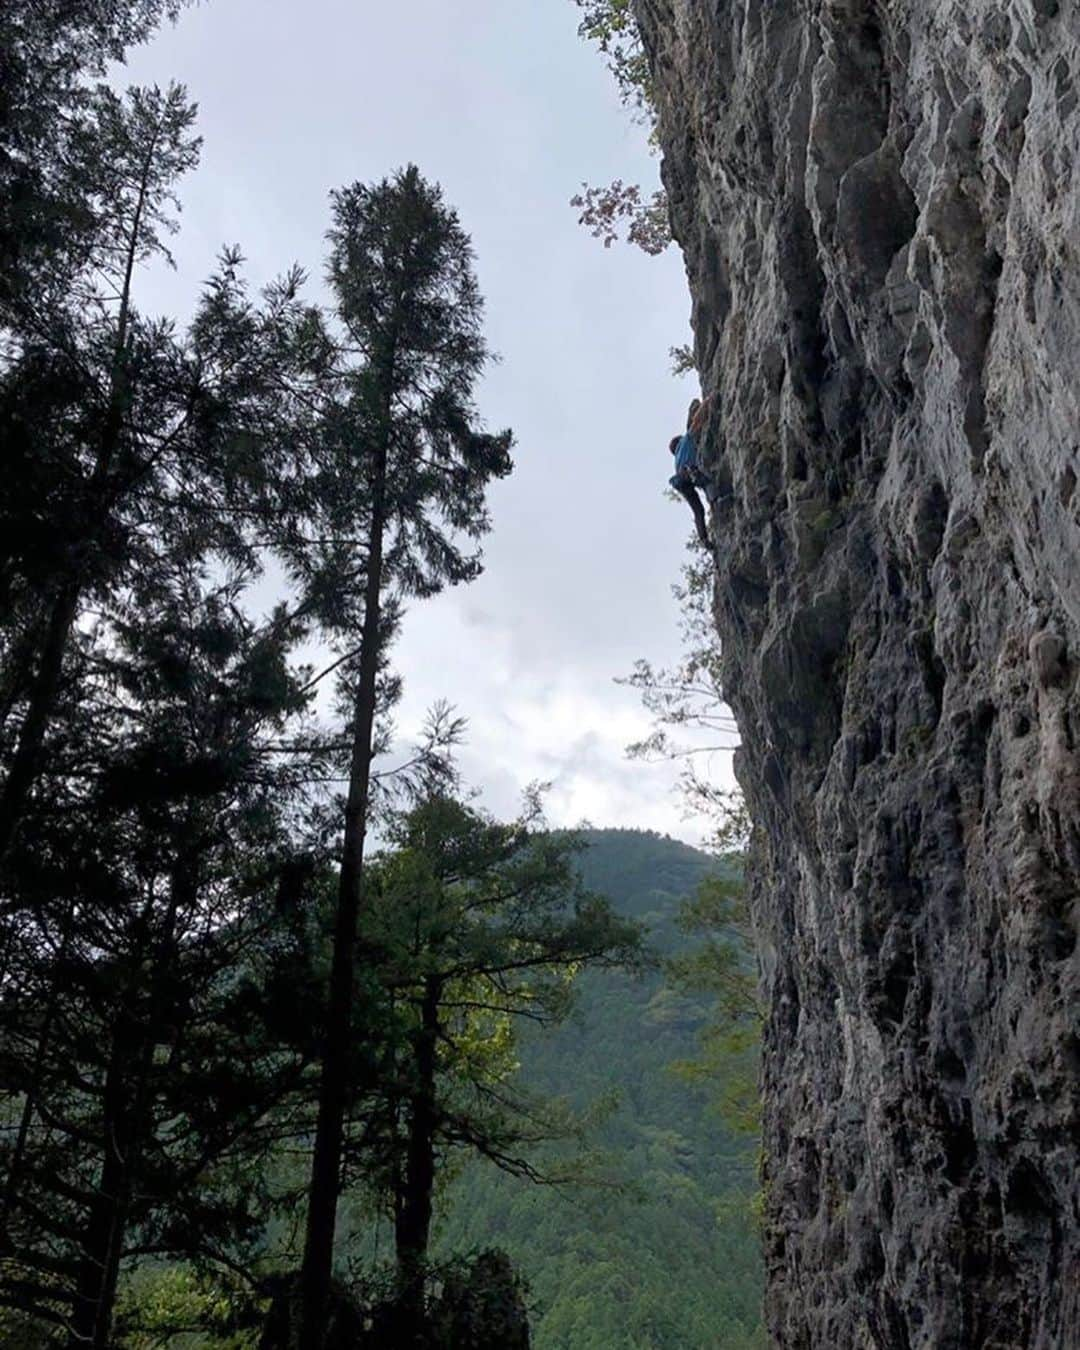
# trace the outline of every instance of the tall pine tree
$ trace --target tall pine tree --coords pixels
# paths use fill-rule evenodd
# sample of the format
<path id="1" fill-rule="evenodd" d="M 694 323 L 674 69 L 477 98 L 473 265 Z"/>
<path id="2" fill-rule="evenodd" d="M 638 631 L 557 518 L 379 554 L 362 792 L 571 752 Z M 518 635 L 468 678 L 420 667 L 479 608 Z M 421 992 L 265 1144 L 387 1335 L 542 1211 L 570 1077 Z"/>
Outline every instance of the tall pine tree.
<path id="1" fill-rule="evenodd" d="M 0 864 L 8 851 L 47 760 L 48 732 L 77 640 L 77 620 L 86 608 L 112 605 L 166 558 L 217 556 L 225 564 L 249 565 L 271 522 L 279 529 L 300 484 L 295 445 L 307 408 L 301 392 L 322 358 L 307 338 L 311 313 L 296 299 L 301 275 L 292 272 L 256 306 L 244 294 L 236 252 L 228 252 L 202 295 L 191 331 L 179 335 L 170 321 L 145 318 L 135 303 L 139 268 L 164 253 L 174 228 L 177 181 L 196 163 L 195 110 L 181 87 L 162 90 L 94 91 L 80 143 L 84 197 L 93 205 L 94 226 L 76 270 L 41 278 L 33 300 L 20 305 L 0 371 L 0 437 L 10 472 L 0 483 L 0 713 Z"/>
<path id="2" fill-rule="evenodd" d="M 359 933 L 363 933 L 365 844 L 370 822 L 372 775 L 379 712 L 396 690 L 387 668 L 388 649 L 406 599 L 433 595 L 446 585 L 474 579 L 481 567 L 475 541 L 489 528 L 484 495 L 487 482 L 510 472 L 510 434 L 488 435 L 477 428 L 472 388 L 488 361 L 470 241 L 437 188 L 411 167 L 373 186 L 358 184 L 334 193 L 328 277 L 334 298 L 334 334 L 338 355 L 316 450 L 318 491 L 306 539 L 297 540 L 288 560 L 306 595 L 314 597 L 323 631 L 341 650 L 349 751 L 327 1020 L 302 1272 L 299 1344 L 315 1348 L 324 1342 L 348 1096 L 349 1031 Z"/>
<path id="3" fill-rule="evenodd" d="M 30 815 L 10 858 L 29 916 L 12 947 L 8 978 L 0 989 L 1 1069 L 17 1125 L 0 1147 L 4 1176 L 0 1302 L 68 1329 L 70 1345 L 108 1348 L 120 1265 L 137 1253 L 197 1256 L 231 1251 L 262 1230 L 255 1190 L 226 1163 L 303 1072 L 304 1045 L 273 1033 L 262 993 L 290 927 L 280 902 L 283 881 L 305 858 L 293 771 L 265 753 L 303 710 L 305 700 L 288 668 L 288 640 L 270 646 L 239 606 L 236 583 L 207 585 L 186 566 L 138 593 L 136 607 L 95 638 L 80 706 L 66 708 L 58 747 L 70 790 L 55 811 Z"/>
<path id="4" fill-rule="evenodd" d="M 149 38 L 164 19 L 175 17 L 187 0 L 7 0 L 0 10 L 0 330 L 17 333 L 31 326 L 49 302 L 55 301 L 82 269 L 86 251 L 108 215 L 108 207 L 87 177 L 86 144 L 93 139 L 98 82 L 106 75 L 110 63 L 122 61 L 129 48 Z"/>
<path id="5" fill-rule="evenodd" d="M 640 968 L 644 962 L 640 925 L 613 914 L 609 901 L 585 889 L 576 870 L 583 843 L 576 835 L 546 830 L 539 799 L 531 796 L 520 819 L 504 824 L 444 793 L 433 793 L 389 823 L 393 849 L 378 859 L 371 932 L 380 954 L 378 977 L 398 1024 L 385 1069 L 366 1108 L 357 1149 L 350 1159 L 393 1218 L 397 1264 L 397 1303 L 402 1344 L 409 1344 L 424 1326 L 426 1269 L 437 1178 L 458 1160 L 477 1156 L 510 1173 L 539 1179 L 531 1147 L 572 1130 L 566 1115 L 514 1083 L 516 1036 L 519 1025 L 554 1026 L 572 1009 L 573 977 L 586 968 Z"/>

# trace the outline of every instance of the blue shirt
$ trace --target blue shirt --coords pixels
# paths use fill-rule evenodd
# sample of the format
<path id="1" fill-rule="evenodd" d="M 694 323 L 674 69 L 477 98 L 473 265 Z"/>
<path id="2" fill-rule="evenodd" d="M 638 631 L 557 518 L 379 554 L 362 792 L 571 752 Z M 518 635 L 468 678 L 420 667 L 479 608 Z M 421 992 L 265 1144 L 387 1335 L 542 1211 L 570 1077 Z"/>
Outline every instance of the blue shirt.
<path id="1" fill-rule="evenodd" d="M 676 450 L 675 461 L 675 468 L 677 474 L 695 467 L 697 462 L 697 454 L 696 445 L 692 434 L 688 431 L 680 439 Z"/>

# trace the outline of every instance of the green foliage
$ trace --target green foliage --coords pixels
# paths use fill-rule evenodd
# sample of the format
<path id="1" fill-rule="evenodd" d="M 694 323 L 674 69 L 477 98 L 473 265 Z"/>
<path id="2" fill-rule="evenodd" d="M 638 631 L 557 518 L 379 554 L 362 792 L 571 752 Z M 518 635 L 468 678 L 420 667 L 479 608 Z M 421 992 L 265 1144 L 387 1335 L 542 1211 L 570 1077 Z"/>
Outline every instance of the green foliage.
<path id="1" fill-rule="evenodd" d="M 756 1137 L 760 1130 L 760 1101 L 757 1089 L 760 1038 L 763 1018 L 744 888 L 739 878 L 711 877 L 703 880 L 694 896 L 680 907 L 679 921 L 682 931 L 703 940 L 668 963 L 668 977 L 674 990 L 708 996 L 710 1003 L 709 1017 L 698 1033 L 700 1051 L 692 1058 L 676 1061 L 675 1070 L 713 1095 L 721 1118 L 731 1130 Z"/>
<path id="2" fill-rule="evenodd" d="M 79 616 L 89 609 L 109 621 L 154 591 L 163 572 L 210 561 L 251 581 L 259 569 L 262 523 L 286 510 L 293 475 L 285 471 L 286 441 L 295 431 L 287 400 L 278 391 L 303 378 L 289 330 L 298 316 L 275 295 L 261 311 L 222 307 L 235 260 L 226 258 L 187 335 L 179 336 L 171 322 L 146 318 L 136 306 L 140 267 L 165 251 L 178 180 L 197 160 L 193 108 L 180 88 L 129 91 L 125 97 L 98 89 L 84 112 L 80 190 L 94 225 L 77 256 L 39 260 L 32 289 L 12 300 L 0 373 L 0 430 L 10 471 L 0 484 L 0 595 L 6 620 L 0 633 L 0 752 L 8 769 L 0 796 L 0 857 L 8 852 L 32 790 L 63 791 L 50 773 L 46 747 L 59 696 L 81 670 Z M 260 429 L 257 467 L 249 450 L 254 426 Z"/>
<path id="3" fill-rule="evenodd" d="M 320 418 L 311 431 L 310 464 L 302 527 L 279 545 L 305 606 L 316 616 L 324 640 L 343 641 L 354 656 L 365 618 L 366 582 L 374 577 L 381 597 L 382 644 L 393 634 L 402 598 L 429 598 L 444 587 L 475 579 L 482 567 L 477 542 L 490 527 L 484 496 L 489 482 L 512 471 L 510 431 L 491 434 L 480 429 L 472 389 L 491 357 L 482 334 L 482 303 L 475 280 L 471 242 L 439 190 L 412 166 L 371 186 L 357 183 L 333 193 L 327 271 L 334 299 L 330 312 L 309 318 L 308 346 L 321 355 Z"/>
<path id="4" fill-rule="evenodd" d="M 369 871 L 369 914 L 365 928 L 392 1020 L 387 1043 L 379 1048 L 380 1073 L 355 1110 L 363 1123 L 347 1154 L 354 1183 L 373 1193 L 394 1223 L 401 1303 L 411 1303 L 419 1323 L 434 1193 L 468 1158 L 478 1158 L 516 1176 L 552 1179 L 557 1168 L 544 1169 L 536 1162 L 536 1146 L 546 1139 L 569 1137 L 579 1128 L 563 1104 L 527 1090 L 516 1079 L 518 1025 L 548 1028 L 566 1020 L 576 978 L 582 970 L 640 966 L 640 930 L 583 887 L 573 868 L 580 844 L 573 835 L 546 831 L 535 797 L 519 820 L 504 825 L 448 795 L 428 795 L 391 825 L 392 845 Z"/>
<path id="5" fill-rule="evenodd" d="M 473 1350 L 529 1350 L 530 1341 L 527 1317 L 527 1288 L 503 1252 L 490 1250 L 479 1253 L 470 1260 L 457 1259 L 439 1271 L 441 1293 L 432 1310 L 432 1350 L 457 1350 L 466 1346 Z"/>
<path id="6" fill-rule="evenodd" d="M 578 32 L 586 40 L 596 43 L 616 81 L 622 100 L 639 115 L 652 120 L 649 64 L 641 40 L 631 0 L 574 0 L 583 13 Z"/>
<path id="7" fill-rule="evenodd" d="M 0 939 L 4 960 L 0 1002 L 6 1106 L 14 1126 L 1 1141 L 3 1242 L 0 1302 L 97 1346 L 107 1343 L 119 1272 L 127 1259 L 152 1254 L 242 1257 L 261 1228 L 259 1172 L 238 1166 L 238 1154 L 303 1067 L 295 1042 L 268 1034 L 261 989 L 294 937 L 274 905 L 282 872 L 304 848 L 302 784 L 270 746 L 301 726 L 306 694 L 290 659 L 297 626 L 279 617 L 262 629 L 250 616 L 249 590 L 260 576 L 266 524 L 292 508 L 282 451 L 297 429 L 290 393 L 310 375 L 292 279 L 256 307 L 238 298 L 236 254 L 226 256 L 187 333 L 138 311 L 139 273 L 174 233 L 177 184 L 199 158 L 193 107 L 181 87 L 116 92 L 95 81 L 177 3 L 77 1 L 4 7 L 5 81 L 0 103 L 0 177 L 11 193 L 0 210 L 0 244 L 9 263 L 1 292 L 0 429 L 9 468 L 0 487 L 0 764 Z"/>
<path id="8" fill-rule="evenodd" d="M 411 167 L 372 186 L 357 183 L 334 193 L 328 275 L 334 303 L 311 345 L 327 354 L 311 448 L 311 475 L 301 528 L 280 540 L 279 551 L 301 595 L 299 608 L 313 616 L 324 639 L 338 647 L 338 705 L 345 727 L 336 749 L 348 792 L 340 803 L 340 860 L 324 1033 L 317 1044 L 320 1082 L 302 1271 L 302 1318 L 292 1337 L 319 1345 L 326 1333 L 352 1049 L 349 1028 L 354 1001 L 366 838 L 374 812 L 372 760 L 389 739 L 385 718 L 401 687 L 389 668 L 389 652 L 407 598 L 429 598 L 447 586 L 473 580 L 482 568 L 477 542 L 490 527 L 484 497 L 489 481 L 509 474 L 511 434 L 487 435 L 479 426 L 473 401 L 474 384 L 490 359 L 481 328 L 482 306 L 474 274 L 471 243 L 437 188 Z"/>
<path id="9" fill-rule="evenodd" d="M 648 58 L 642 44 L 631 0 L 574 0 L 582 14 L 578 35 L 597 45 L 614 77 L 622 102 L 631 109 L 636 119 L 653 127 L 650 140 L 655 144 L 655 115 Z M 653 256 L 663 252 L 672 241 L 667 195 L 663 189 L 644 194 L 640 186 L 617 179 L 603 188 L 583 184 L 583 191 L 570 199 L 570 205 L 579 210 L 579 222 L 607 247 L 618 240 L 624 226 L 627 241 Z"/>
<path id="10" fill-rule="evenodd" d="M 712 1111 L 716 1085 L 684 1082 L 669 1069 L 673 1061 L 694 1057 L 709 1016 L 709 997 L 671 992 L 659 971 L 637 977 L 595 971 L 579 978 L 578 1009 L 570 1022 L 549 1032 L 522 1038 L 521 1079 L 534 1092 L 565 1095 L 576 1109 L 607 1095 L 617 1100 L 591 1134 L 591 1185 L 576 1191 L 553 1191 L 472 1167 L 441 1197 L 436 1248 L 442 1253 L 492 1240 L 504 1247 L 528 1281 L 537 1307 L 533 1343 L 541 1350 L 576 1350 L 580 1347 L 763 1347 L 759 1313 L 761 1276 L 755 1228 L 748 1206 L 754 1189 L 755 1142 L 731 1128 Z M 611 897 L 620 913 L 648 922 L 652 944 L 669 959 L 690 952 L 678 919 L 680 906 L 717 867 L 707 856 L 672 840 L 636 831 L 587 832 L 589 847 L 580 860 L 587 885 Z"/>
<path id="11" fill-rule="evenodd" d="M 262 1148 L 252 1140 L 302 1069 L 302 1047 L 270 1032 L 263 995 L 278 959 L 293 939 L 277 903 L 281 871 L 294 852 L 282 807 L 289 772 L 267 766 L 259 752 L 267 732 L 277 734 L 305 704 L 287 668 L 287 646 L 268 652 L 230 586 L 209 587 L 184 568 L 139 591 L 139 613 L 121 613 L 84 645 L 95 672 L 63 707 L 63 736 L 51 747 L 68 791 L 27 816 L 3 878 L 22 913 L 7 935 L 5 978 L 0 994 L 0 1069 L 17 1126 L 0 1140 L 4 1236 L 9 1248 L 0 1279 L 0 1299 L 44 1319 L 69 1317 L 80 1335 L 109 1312 L 121 1264 L 139 1253 L 238 1258 L 257 1242 L 266 1198 L 257 1169 L 237 1166 L 241 1143 L 256 1163 Z"/>
<path id="12" fill-rule="evenodd" d="M 456 1059 L 449 1046 L 440 1066 L 440 1097 L 454 1114 L 471 1079 L 489 1077 L 523 1103 L 560 1100 L 579 1121 L 602 1099 L 606 1109 L 593 1113 L 589 1152 L 519 1139 L 517 1147 L 535 1175 L 585 1173 L 591 1184 L 582 1189 L 536 1185 L 481 1162 L 449 1174 L 437 1197 L 436 1260 L 494 1242 L 506 1250 L 531 1287 L 537 1318 L 534 1346 L 549 1347 L 760 1347 L 760 1273 L 754 1224 L 747 1207 L 753 1186 L 753 1147 L 710 1112 L 715 1086 L 682 1083 L 669 1069 L 672 1061 L 691 1056 L 709 1016 L 709 1001 L 692 992 L 673 994 L 656 969 L 640 975 L 595 969 L 578 975 L 576 1008 L 568 1021 L 518 1037 L 510 1057 Z M 479 960 L 489 969 L 493 952 L 503 947 L 493 874 L 476 894 L 475 934 L 459 936 L 461 912 L 477 879 L 476 860 L 521 880 L 566 862 L 580 864 L 583 877 L 575 893 L 607 892 L 627 919 L 647 922 L 656 948 L 670 960 L 692 956 L 680 918 L 680 904 L 717 873 L 714 861 L 680 843 L 633 831 L 593 831 L 583 854 L 566 835 L 538 836 L 534 842 L 548 851 L 519 857 L 524 837 L 459 805 L 445 804 L 424 813 L 398 832 L 398 865 L 380 884 L 386 986 L 396 994 L 395 1071 L 385 1068 L 380 1093 L 392 1088 L 405 1115 L 414 1082 L 408 1050 L 416 1023 L 404 996 L 426 973 Z M 185 1267 L 149 1266 L 137 1272 L 121 1298 L 123 1346 L 145 1350 L 188 1317 L 200 1329 L 160 1343 L 219 1350 L 248 1350 L 250 1295 Z M 353 1207 L 353 1255 L 363 1263 L 374 1231 L 361 1204 Z M 384 1142 L 351 1154 L 354 1181 L 369 1185 L 375 1156 L 388 1156 Z M 701 918 L 729 918 L 730 868 Z M 268 1164 L 279 1180 L 288 1176 L 290 1146 L 283 1135 L 279 1160 Z M 546 920 L 522 904 L 517 920 L 551 934 Z M 272 1269 L 275 1238 L 267 1231 L 260 1249 Z M 462 1030 L 467 1045 L 475 1028 L 450 1021 L 446 1035 Z M 424 866 L 408 855 L 422 844 L 428 856 Z M 457 987 L 471 990 L 470 977 L 462 972 Z M 288 1226 L 274 1230 L 287 1241 Z"/>
<path id="13" fill-rule="evenodd" d="M 177 1350 L 197 1350 L 212 1346 L 216 1350 L 255 1350 L 258 1337 L 253 1329 L 236 1329 L 237 1308 L 247 1302 L 241 1292 L 223 1281 L 210 1281 L 187 1265 L 141 1267 L 126 1284 L 118 1301 L 115 1332 L 118 1350 L 160 1350 L 167 1346 Z"/>

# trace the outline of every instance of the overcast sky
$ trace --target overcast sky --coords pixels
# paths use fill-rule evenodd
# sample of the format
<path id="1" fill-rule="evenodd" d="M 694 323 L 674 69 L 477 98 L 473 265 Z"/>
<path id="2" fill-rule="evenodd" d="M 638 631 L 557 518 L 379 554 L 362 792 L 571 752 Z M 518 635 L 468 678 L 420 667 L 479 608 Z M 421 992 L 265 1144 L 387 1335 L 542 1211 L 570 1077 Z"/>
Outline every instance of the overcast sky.
<path id="1" fill-rule="evenodd" d="M 239 242 L 259 285 L 297 260 L 320 280 L 330 189 L 356 180 L 375 181 L 410 161 L 439 183 L 474 241 L 489 343 L 503 359 L 484 379 L 478 402 L 490 428 L 514 427 L 516 472 L 490 492 L 493 521 L 483 578 L 411 609 L 396 656 L 406 684 L 397 724 L 408 735 L 435 699 L 450 699 L 470 721 L 464 770 L 493 811 L 512 814 L 525 783 L 550 780 L 549 813 L 554 822 L 648 827 L 696 841 L 701 827 L 682 818 L 671 768 L 627 762 L 624 747 L 649 727 L 635 694 L 614 684 L 640 655 L 662 664 L 678 656 L 677 619 L 670 588 L 685 558 L 691 514 L 665 497 L 669 437 L 680 428 L 694 383 L 670 376 L 668 348 L 688 341 L 688 298 L 678 250 L 653 259 L 626 245 L 606 250 L 577 224 L 568 200 L 583 184 L 622 179 L 656 186 L 659 167 L 617 97 L 600 57 L 576 36 L 578 12 L 570 0 L 415 0 L 394 6 L 349 0 L 205 0 L 128 63 L 132 83 L 183 81 L 198 102 L 204 146 L 201 168 L 183 184 L 183 225 L 174 247 L 177 270 L 144 279 L 140 306 L 185 317 L 222 244 Z M 719 756 L 713 774 L 728 776 L 730 756 Z"/>

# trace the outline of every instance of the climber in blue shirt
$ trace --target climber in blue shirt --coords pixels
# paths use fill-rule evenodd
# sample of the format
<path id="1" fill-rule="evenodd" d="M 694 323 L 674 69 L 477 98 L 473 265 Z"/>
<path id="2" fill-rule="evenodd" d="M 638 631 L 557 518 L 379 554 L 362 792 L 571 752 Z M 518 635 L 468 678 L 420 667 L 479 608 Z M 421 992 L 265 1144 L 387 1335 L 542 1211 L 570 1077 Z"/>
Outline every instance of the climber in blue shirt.
<path id="1" fill-rule="evenodd" d="M 671 486 L 686 499 L 692 510 L 699 539 L 704 547 L 710 547 L 704 505 L 699 497 L 697 489 L 706 485 L 707 480 L 698 463 L 697 441 L 712 401 L 712 395 L 702 400 L 692 400 L 688 414 L 686 433 L 672 438 L 669 448 L 675 459 L 675 472 L 669 481 Z"/>

